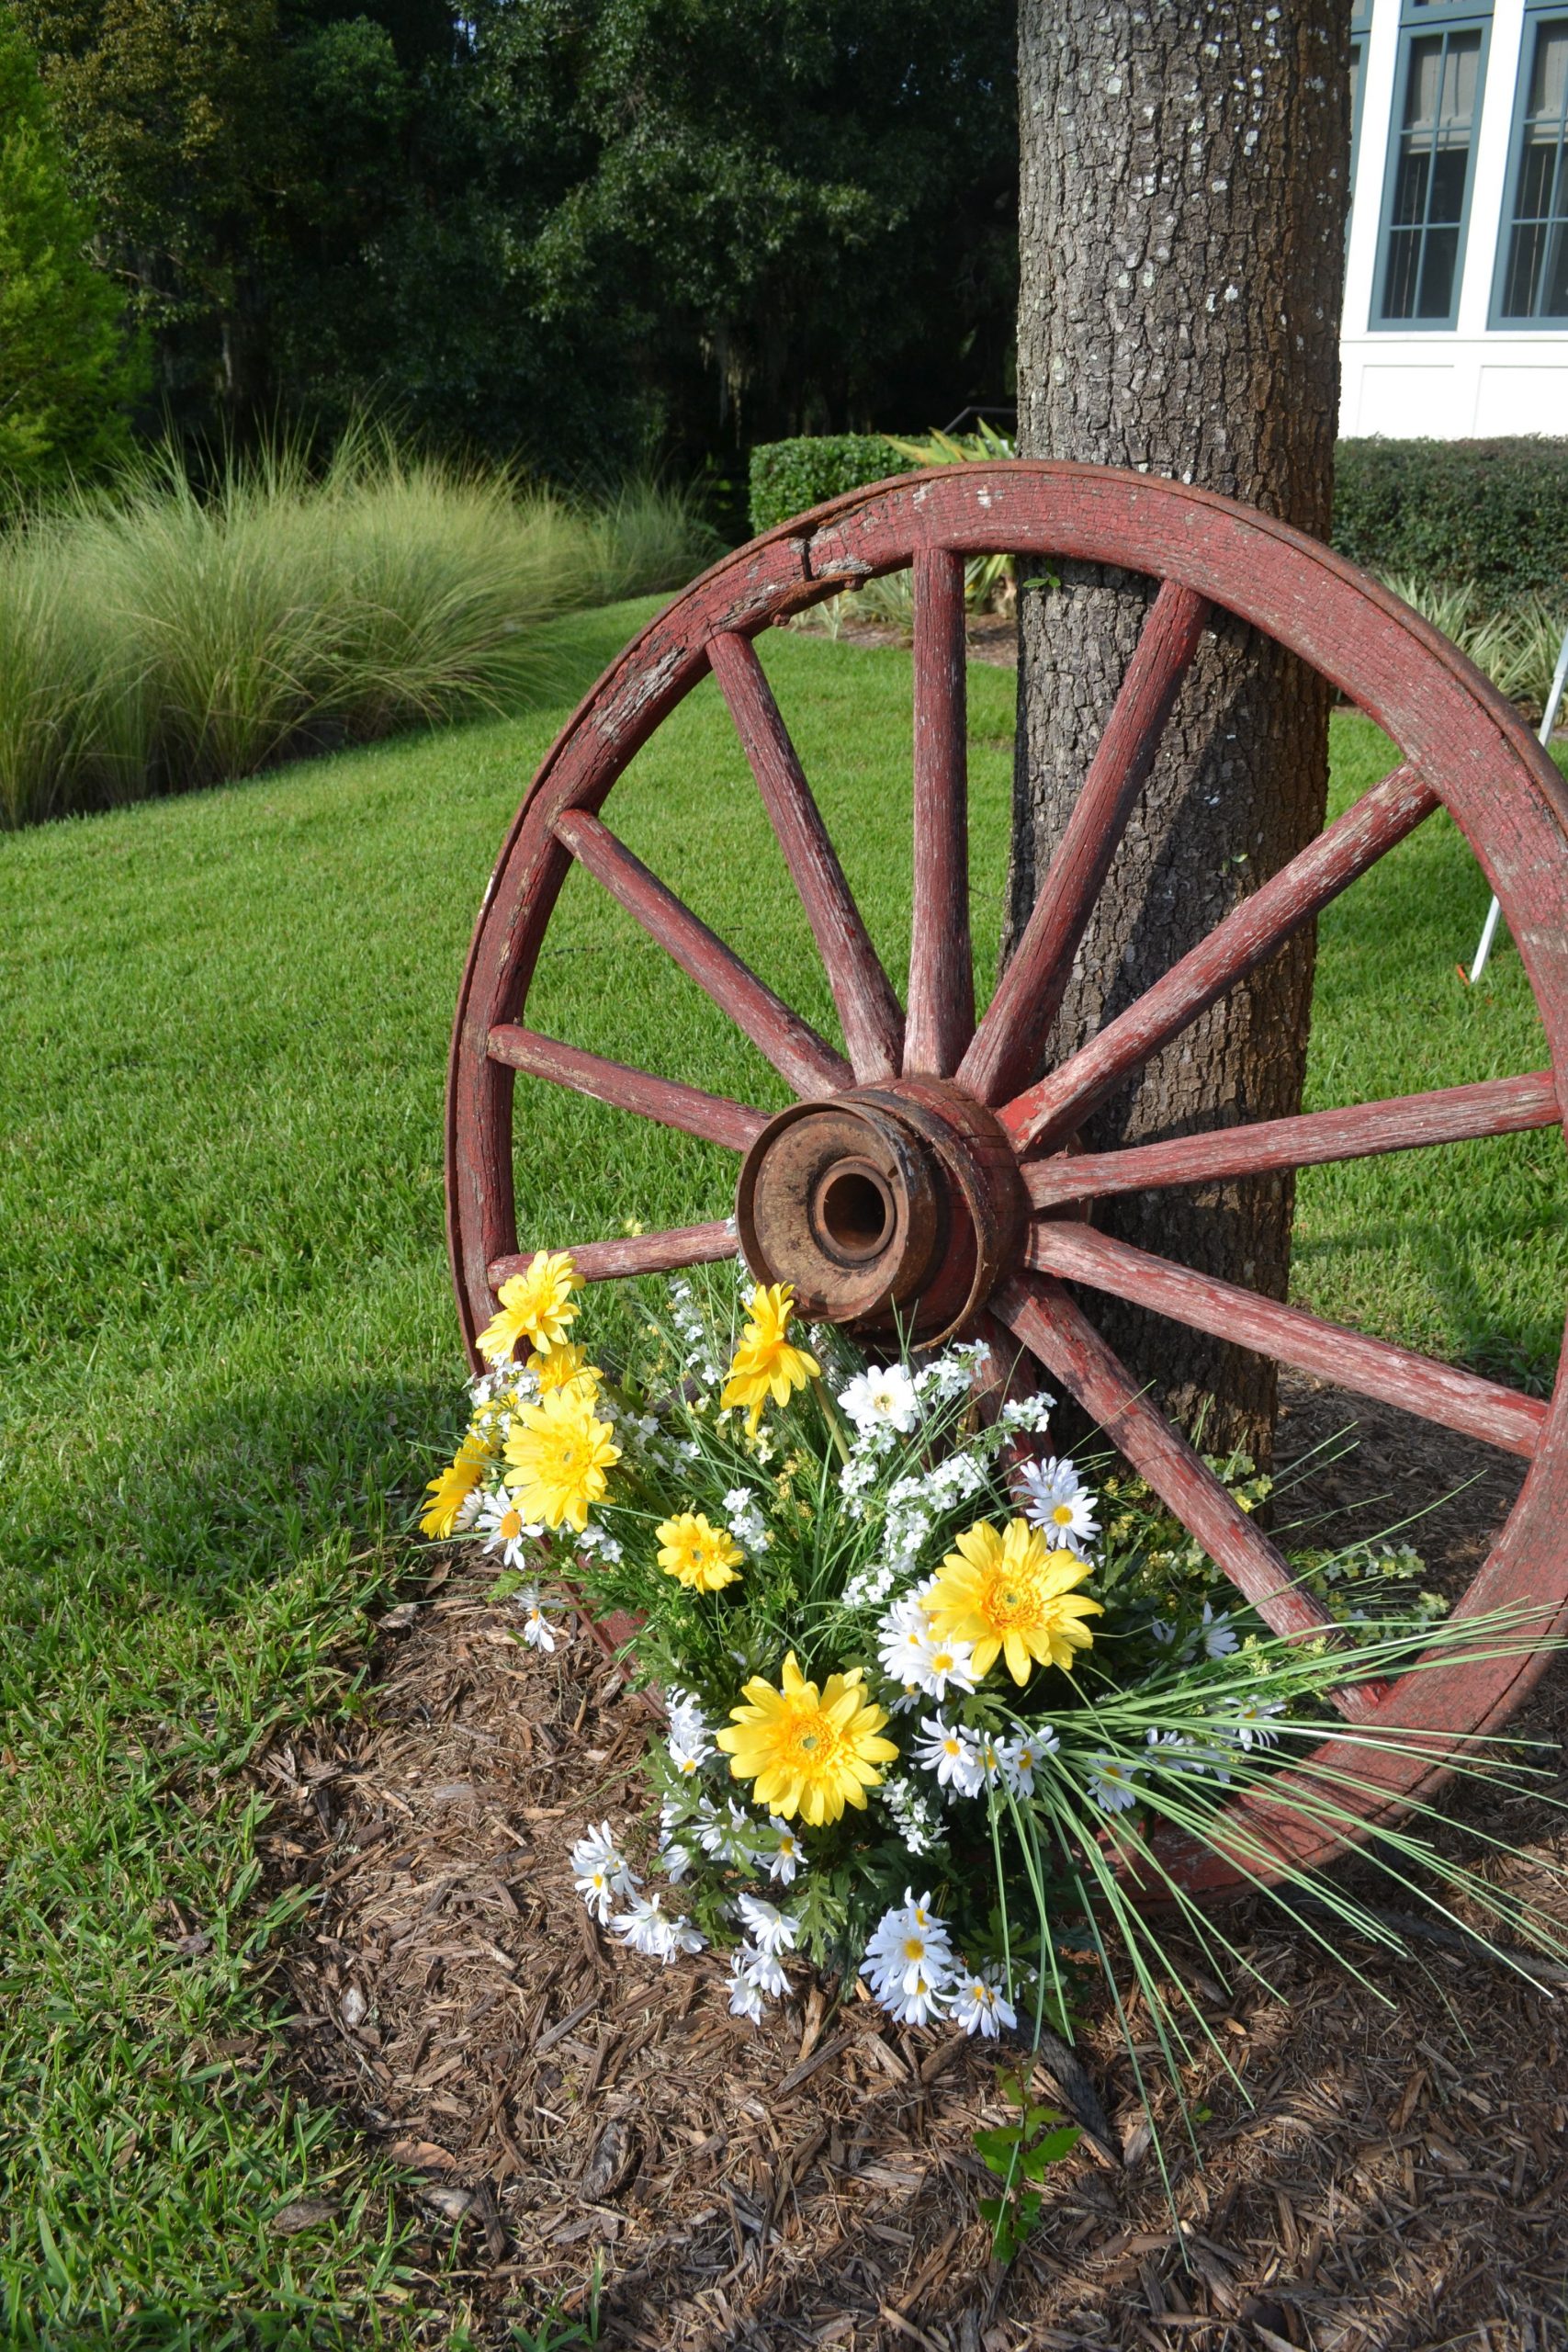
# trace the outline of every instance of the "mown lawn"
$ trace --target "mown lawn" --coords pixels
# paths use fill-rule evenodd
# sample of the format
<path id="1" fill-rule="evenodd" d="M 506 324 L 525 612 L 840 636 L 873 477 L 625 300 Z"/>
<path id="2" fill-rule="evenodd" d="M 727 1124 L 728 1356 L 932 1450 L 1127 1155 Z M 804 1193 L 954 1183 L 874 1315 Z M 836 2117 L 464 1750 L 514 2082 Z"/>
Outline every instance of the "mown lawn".
<path id="1" fill-rule="evenodd" d="M 0 1569 L 0 2337 L 26 2346 L 400 2342 L 412 2326 L 411 2288 L 361 2207 L 370 2179 L 349 2136 L 225 2046 L 267 2016 L 266 1958 L 289 1921 L 257 1903 L 251 1811 L 233 1776 L 274 1727 L 353 1698 L 369 1606 L 417 1564 L 406 1537 L 412 1498 L 457 1422 L 458 1364 L 441 1234 L 441 1104 L 449 1016 L 474 910 L 505 822 L 571 695 L 556 708 L 276 773 L 247 786 L 0 840 L 0 958 L 6 1021 L 0 1163 L 0 1441 L 6 1528 Z M 1560 1140 L 1551 1132 L 1313 1174 L 1302 1184 L 1297 1283 L 1318 1310 L 1537 1385 L 1549 1379 L 1562 1322 L 1565 1187 Z M 1310 1094 L 1323 1104 L 1534 1068 L 1543 1053 L 1517 958 L 1506 948 L 1473 995 L 1454 968 L 1472 950 L 1487 891 L 1451 826 L 1434 820 L 1324 921 Z M 647 751 L 614 804 L 616 828 L 803 1011 L 832 1032 L 830 1005 L 726 719 L 707 687 Z M 774 634 L 766 659 L 872 927 L 897 973 L 908 924 L 908 663 L 905 655 Z M 771 1104 L 779 1082 L 615 909 L 574 876 L 529 1015 L 574 1041 Z M 552 1243 L 722 1212 L 731 1160 L 532 1085 L 520 1091 L 521 1178 L 531 1238 Z M 1005 850 L 1014 684 L 1009 673 L 971 671 L 976 922 L 994 942 Z M 558 651 L 584 683 L 652 606 L 636 605 L 562 626 Z M 1366 722 L 1341 717 L 1335 729 L 1337 801 L 1364 787 L 1389 755 Z M 276 2208 L 305 2194 L 339 2200 L 339 2219 L 287 2240 L 268 2233 Z"/>

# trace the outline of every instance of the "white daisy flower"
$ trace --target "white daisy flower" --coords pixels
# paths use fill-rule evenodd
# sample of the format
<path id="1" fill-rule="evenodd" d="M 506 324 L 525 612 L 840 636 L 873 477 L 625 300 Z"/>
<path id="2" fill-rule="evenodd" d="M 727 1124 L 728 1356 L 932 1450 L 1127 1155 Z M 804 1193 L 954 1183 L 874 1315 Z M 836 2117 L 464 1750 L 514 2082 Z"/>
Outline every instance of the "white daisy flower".
<path id="1" fill-rule="evenodd" d="M 904 1683 L 911 1678 L 931 1637 L 931 1618 L 917 1599 L 906 1596 L 886 1611 L 877 1626 L 878 1658 L 884 1672 L 893 1680 Z"/>
<path id="2" fill-rule="evenodd" d="M 948 1697 L 950 1690 L 971 1693 L 975 1688 L 972 1643 L 953 1640 L 942 1642 L 929 1638 L 921 1646 L 913 1668 L 913 1679 L 919 1693 L 940 1702 Z"/>
<path id="3" fill-rule="evenodd" d="M 955 1984 L 951 1997 L 953 2020 L 970 2035 L 977 2033 L 987 2038 L 999 2038 L 1000 2031 L 1017 2027 L 1016 2007 L 1005 1997 L 1000 1972 L 988 1964 L 978 1972 L 966 1972 Z"/>
<path id="4" fill-rule="evenodd" d="M 913 1430 L 919 1413 L 915 1380 L 901 1363 L 884 1368 L 870 1368 L 854 1377 L 838 1397 L 839 1404 L 863 1434 L 887 1430 L 906 1435 Z"/>
<path id="5" fill-rule="evenodd" d="M 974 1736 L 961 1727 L 951 1725 L 940 1715 L 922 1719 L 920 1728 L 923 1737 L 913 1751 L 913 1761 L 935 1773 L 939 1785 L 949 1787 L 958 1795 L 975 1796 L 983 1785 L 984 1776 L 978 1760 Z"/>
<path id="6" fill-rule="evenodd" d="M 590 1910 L 603 1924 L 608 1921 L 613 1899 L 619 1894 L 634 1895 L 639 1881 L 620 1851 L 606 1821 L 580 1839 L 570 1856 L 577 1890 Z"/>
<path id="7" fill-rule="evenodd" d="M 1026 1796 L 1033 1792 L 1035 1771 L 1046 1757 L 1059 1751 L 1060 1738 L 1053 1729 L 1043 1728 L 1029 1736 L 1021 1733 L 1003 1744 L 1000 1753 L 1003 1777 L 1006 1784 L 1014 1795 Z"/>
<path id="8" fill-rule="evenodd" d="M 1278 1736 L 1269 1726 L 1269 1719 L 1283 1713 L 1283 1702 L 1256 1699 L 1246 1702 L 1236 1710 L 1230 1725 L 1235 1736 L 1244 1750 L 1274 1745 Z"/>
<path id="9" fill-rule="evenodd" d="M 665 1832 L 660 1837 L 657 1849 L 657 1865 L 673 1883 L 681 1883 L 694 1868 L 694 1858 L 686 1846 Z"/>
<path id="10" fill-rule="evenodd" d="M 612 1932 L 639 1954 L 669 1964 L 681 1956 L 704 1950 L 706 1939 L 684 1918 L 662 1914 L 660 1895 L 633 1894 L 626 1910 L 614 1916 L 610 1922 Z"/>
<path id="11" fill-rule="evenodd" d="M 917 1900 L 907 1887 L 904 1905 L 886 1910 L 868 1942 L 859 1973 L 867 1978 L 878 1998 L 885 2000 L 892 1993 L 914 1996 L 923 1984 L 941 1991 L 951 1973 L 953 1959 L 947 1926 L 931 1909 L 929 1891 Z"/>
<path id="12" fill-rule="evenodd" d="M 793 1883 L 805 1859 L 795 1833 L 789 1824 L 777 1816 L 770 1815 L 767 1827 L 777 1837 L 777 1846 L 770 1860 L 769 1879 L 787 1886 Z"/>
<path id="13" fill-rule="evenodd" d="M 667 1751 L 674 1770 L 684 1777 L 690 1777 L 715 1753 L 708 1727 L 697 1699 L 689 1691 L 672 1690 L 667 1701 Z"/>
<path id="14" fill-rule="evenodd" d="M 551 1625 L 546 1613 L 546 1608 L 536 1587 L 519 1590 L 513 1599 L 523 1614 L 522 1638 L 526 1645 L 552 1653 L 557 1648 L 558 1629 Z"/>
<path id="15" fill-rule="evenodd" d="M 1094 1514 L 1095 1498 L 1082 1484 L 1075 1464 L 1064 1457 L 1036 1464 L 1023 1464 L 1016 1475 L 1024 1493 L 1024 1517 L 1043 1530 L 1056 1546 L 1081 1554 L 1087 1551 L 1100 1530 Z"/>
<path id="16" fill-rule="evenodd" d="M 761 1953 L 776 1957 L 779 1953 L 795 1951 L 798 1930 L 797 1922 L 764 1900 L 742 1893 L 737 1899 L 736 1908 L 752 1943 Z"/>
<path id="17" fill-rule="evenodd" d="M 776 1954 L 750 1944 L 745 1944 L 739 1948 L 735 1964 L 737 1971 L 768 1997 L 780 1997 L 789 1991 L 789 1980 Z"/>
<path id="18" fill-rule="evenodd" d="M 1126 1810 L 1137 1803 L 1137 1792 L 1132 1779 L 1132 1767 L 1122 1758 L 1101 1753 L 1089 1758 L 1088 1792 L 1092 1802 L 1110 1814 Z"/>
<path id="19" fill-rule="evenodd" d="M 948 1996 L 945 1985 L 921 1973 L 916 1973 L 901 1991 L 890 1991 L 877 1995 L 880 2004 L 896 2023 L 907 2026 L 925 2026 L 943 2014 Z"/>
<path id="20" fill-rule="evenodd" d="M 732 1964 L 731 1972 L 725 1984 L 729 1996 L 728 2006 L 731 2015 L 744 2018 L 756 2024 L 762 2023 L 764 2012 L 764 1996 L 761 1990 L 738 1965 Z"/>
<path id="21" fill-rule="evenodd" d="M 1238 1646 L 1238 1637 L 1228 1611 L 1215 1612 L 1208 1600 L 1203 1603 L 1200 1633 L 1202 1647 L 1211 1660 L 1218 1660 L 1235 1652 Z"/>
<path id="22" fill-rule="evenodd" d="M 698 1842 L 709 1856 L 733 1868 L 750 1871 L 765 1857 L 765 1849 L 760 1849 L 756 1844 L 751 1822 L 740 1805 L 731 1799 L 723 1809 L 705 1800 L 698 1814 Z"/>

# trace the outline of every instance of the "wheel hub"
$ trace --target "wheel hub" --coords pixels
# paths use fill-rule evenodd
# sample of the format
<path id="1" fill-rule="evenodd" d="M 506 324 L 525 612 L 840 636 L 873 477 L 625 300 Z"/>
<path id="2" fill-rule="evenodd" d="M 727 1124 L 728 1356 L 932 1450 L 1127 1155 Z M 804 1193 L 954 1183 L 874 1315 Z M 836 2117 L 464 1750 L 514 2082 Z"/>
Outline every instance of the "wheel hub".
<path id="1" fill-rule="evenodd" d="M 738 1187 L 737 1217 L 746 1260 L 761 1281 L 792 1283 L 801 1313 L 870 1333 L 902 1328 L 927 1346 L 968 1324 L 1015 1253 L 1027 1211 L 1013 1151 L 993 1114 L 957 1089 L 938 1080 L 905 1080 L 788 1108 L 771 1122 L 748 1152 Z"/>

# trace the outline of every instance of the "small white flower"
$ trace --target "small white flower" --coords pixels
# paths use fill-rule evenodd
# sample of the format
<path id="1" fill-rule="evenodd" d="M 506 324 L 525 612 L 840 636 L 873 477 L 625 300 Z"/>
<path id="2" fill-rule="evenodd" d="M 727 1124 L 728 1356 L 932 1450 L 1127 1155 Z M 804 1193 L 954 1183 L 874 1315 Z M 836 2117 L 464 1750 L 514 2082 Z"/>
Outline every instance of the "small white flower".
<path id="1" fill-rule="evenodd" d="M 769 1997 L 780 1997 L 789 1991 L 789 1980 L 776 1954 L 746 1943 L 739 1949 L 736 1963 L 737 1970 Z"/>
<path id="2" fill-rule="evenodd" d="M 741 1870 L 753 1870 L 765 1856 L 765 1849 L 758 1848 L 751 1822 L 740 1805 L 731 1799 L 722 1809 L 705 1799 L 698 1811 L 698 1841 L 705 1852 L 730 1867 Z"/>
<path id="3" fill-rule="evenodd" d="M 900 1776 L 886 1781 L 881 1793 L 910 1858 L 919 1860 L 931 1853 L 942 1840 L 941 1815 L 930 1796 L 908 1778 Z"/>
<path id="4" fill-rule="evenodd" d="M 1235 1652 L 1238 1646 L 1238 1637 L 1228 1611 L 1214 1612 L 1210 1602 L 1204 1601 L 1202 1611 L 1201 1637 L 1203 1647 L 1210 1660 L 1218 1660 Z"/>
<path id="5" fill-rule="evenodd" d="M 882 1369 L 871 1368 L 855 1376 L 837 1400 L 862 1433 L 886 1428 L 906 1435 L 914 1429 L 919 1413 L 915 1381 L 905 1366 L 897 1364 Z"/>
<path id="6" fill-rule="evenodd" d="M 878 1658 L 885 1673 L 894 1681 L 905 1682 L 910 1677 L 929 1641 L 931 1623 L 927 1611 L 915 1598 L 906 1596 L 886 1611 L 877 1626 Z"/>
<path id="7" fill-rule="evenodd" d="M 737 1899 L 737 1911 L 752 1944 L 762 1953 L 772 1956 L 795 1950 L 798 1930 L 797 1922 L 764 1900 L 742 1893 Z"/>
<path id="8" fill-rule="evenodd" d="M 1274 1745 L 1278 1736 L 1269 1726 L 1269 1720 L 1283 1713 L 1283 1702 L 1255 1700 L 1245 1702 L 1236 1711 L 1230 1726 L 1243 1750 Z"/>
<path id="9" fill-rule="evenodd" d="M 1032 1793 L 1036 1770 L 1045 1757 L 1056 1753 L 1060 1747 L 1059 1736 L 1053 1729 L 1043 1728 L 1029 1736 L 1021 1733 L 1003 1744 L 1001 1750 L 1002 1772 L 1007 1785 L 1014 1795 L 1026 1796 Z"/>
<path id="10" fill-rule="evenodd" d="M 1088 1793 L 1094 1803 L 1108 1813 L 1119 1813 L 1137 1804 L 1137 1793 L 1132 1780 L 1132 1768 L 1123 1758 L 1101 1753 L 1089 1758 Z"/>
<path id="11" fill-rule="evenodd" d="M 610 1923 L 613 1932 L 640 1955 L 657 1960 L 667 1965 L 681 1956 L 704 1950 L 705 1939 L 683 1918 L 663 1915 L 660 1895 L 632 1894 L 627 1909 L 614 1916 Z"/>
<path id="12" fill-rule="evenodd" d="M 552 1654 L 557 1646 L 558 1630 L 549 1623 L 537 1589 L 530 1587 L 514 1595 L 516 1604 L 523 1613 L 522 1637 L 525 1645 Z"/>
<path id="13" fill-rule="evenodd" d="M 913 1751 L 913 1761 L 936 1774 L 939 1785 L 948 1787 L 961 1796 L 975 1796 L 984 1784 L 984 1772 L 979 1761 L 974 1735 L 938 1715 L 922 1719 L 920 1728 L 923 1736 Z"/>
<path id="14" fill-rule="evenodd" d="M 1054 1398 L 1043 1393 L 1007 1401 L 1002 1407 L 1000 1419 L 1005 1428 L 1025 1430 L 1032 1434 L 1043 1435 L 1047 1432 Z"/>
<path id="15" fill-rule="evenodd" d="M 1083 1554 L 1100 1531 L 1094 1515 L 1094 1497 L 1083 1485 L 1074 1462 L 1066 1458 L 1053 1458 L 1043 1463 L 1022 1464 L 1016 1475 L 1024 1493 L 1024 1514 L 1031 1522 L 1044 1531 L 1056 1546 Z"/>
<path id="16" fill-rule="evenodd" d="M 623 1559 L 623 1548 L 619 1541 L 600 1526 L 591 1524 L 577 1535 L 576 1541 L 579 1551 L 597 1552 L 607 1563 L 617 1564 Z"/>
<path id="17" fill-rule="evenodd" d="M 694 1858 L 686 1846 L 665 1832 L 660 1837 L 657 1850 L 657 1863 L 672 1883 L 681 1883 L 694 1868 Z"/>
<path id="18" fill-rule="evenodd" d="M 613 1899 L 618 1894 L 634 1895 L 639 1881 L 619 1849 L 606 1820 L 583 1837 L 574 1847 L 570 1859 L 578 1891 L 589 1909 L 603 1924 L 608 1920 Z"/>
<path id="19" fill-rule="evenodd" d="M 672 1690 L 667 1701 L 667 1751 L 674 1770 L 684 1777 L 692 1777 L 714 1752 L 710 1733 L 698 1700 L 689 1691 Z"/>
<path id="20" fill-rule="evenodd" d="M 947 1925 L 931 1911 L 929 1892 L 917 1900 L 907 1888 L 904 1905 L 886 1910 L 869 1940 L 859 1973 L 867 1978 L 878 1998 L 884 2000 L 896 1992 L 909 1997 L 920 1994 L 922 1987 L 938 1992 L 944 1986 L 953 1966 L 953 1955 Z"/>
<path id="21" fill-rule="evenodd" d="M 737 1544 L 749 1554 L 757 1554 L 768 1549 L 771 1540 L 757 1497 L 749 1487 L 739 1486 L 726 1493 L 724 1499 L 725 1521 Z"/>
<path id="22" fill-rule="evenodd" d="M 953 2020 L 971 2036 L 977 2032 L 986 2038 L 998 2038 L 1002 2029 L 1013 2030 L 1018 2022 L 1016 2009 L 1004 1995 L 1000 1972 L 988 1965 L 978 1972 L 966 1972 L 954 1986 L 952 1996 Z"/>
<path id="23" fill-rule="evenodd" d="M 770 1815 L 767 1827 L 776 1835 L 777 1846 L 771 1858 L 769 1869 L 770 1880 L 786 1885 L 792 1883 L 805 1860 L 796 1838 L 789 1824 L 777 1816 Z"/>

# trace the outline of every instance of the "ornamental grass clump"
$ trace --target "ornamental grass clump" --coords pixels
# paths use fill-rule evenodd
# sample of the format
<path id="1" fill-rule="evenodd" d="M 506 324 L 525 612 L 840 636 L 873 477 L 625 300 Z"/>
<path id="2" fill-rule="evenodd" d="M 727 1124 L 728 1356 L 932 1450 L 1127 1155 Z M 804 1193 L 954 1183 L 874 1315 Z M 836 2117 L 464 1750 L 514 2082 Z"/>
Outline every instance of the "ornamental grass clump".
<path id="1" fill-rule="evenodd" d="M 1303 1553 L 1293 1566 L 1333 1622 L 1328 1634 L 1287 1640 L 1265 1625 L 1161 1504 L 1108 1453 L 1091 1465 L 1052 1452 L 1049 1396 L 1017 1386 L 991 1419 L 980 1408 L 977 1345 L 887 1346 L 871 1361 L 835 1329 L 797 1330 L 790 1288 L 714 1276 L 672 1282 L 616 1377 L 591 1363 L 580 1339 L 581 1287 L 570 1257 L 542 1252 L 502 1290 L 463 1445 L 432 1482 L 422 1525 L 494 1556 L 524 1614 L 523 1639 L 554 1647 L 571 1611 L 637 1621 L 628 1663 L 664 1718 L 647 1752 L 641 1815 L 584 1826 L 571 1860 L 582 1900 L 627 1952 L 664 1964 L 721 1951 L 733 2014 L 759 2021 L 813 1969 L 867 1992 L 901 2026 L 951 2025 L 981 2038 L 1071 2036 L 1095 1976 L 1121 2016 L 1135 1985 L 1173 2075 L 1205 2044 L 1224 2057 L 1162 1944 L 1172 1921 L 1197 1934 L 1211 1969 L 1257 1971 L 1190 1895 L 1181 1857 L 1214 1853 L 1331 1951 L 1351 1935 L 1397 1951 L 1400 1934 L 1359 1896 L 1301 1862 L 1298 1852 L 1359 1838 L 1360 1773 L 1422 1736 L 1347 1723 L 1330 1693 L 1532 1646 L 1538 1629 L 1507 1612 L 1450 1622 L 1408 1546 Z M 1515 1947 L 1562 1951 L 1553 1922 L 1433 1837 L 1434 1808 L 1422 1801 L 1363 1848 L 1408 1905 L 1485 1920 Z M 1446 1763 L 1513 1790 L 1537 1777 L 1495 1740 Z M 1212 1464 L 1244 1510 L 1264 1502 L 1270 1486 L 1237 1458 Z M 1483 1828 L 1482 1855 L 1507 1849 Z"/>

